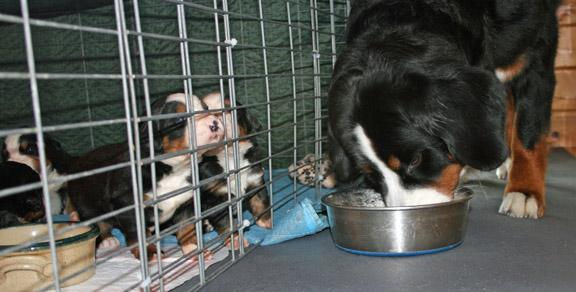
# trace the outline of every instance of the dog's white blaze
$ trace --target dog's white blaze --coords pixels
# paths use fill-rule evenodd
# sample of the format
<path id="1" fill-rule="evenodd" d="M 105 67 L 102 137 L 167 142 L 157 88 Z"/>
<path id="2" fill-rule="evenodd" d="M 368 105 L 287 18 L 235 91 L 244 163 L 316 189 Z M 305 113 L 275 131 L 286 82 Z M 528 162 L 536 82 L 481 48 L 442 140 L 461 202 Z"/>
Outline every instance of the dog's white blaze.
<path id="1" fill-rule="evenodd" d="M 375 165 L 383 176 L 388 190 L 385 200 L 387 206 L 404 206 L 430 204 L 450 201 L 450 198 L 443 194 L 432 188 L 426 188 L 411 190 L 405 189 L 401 184 L 400 177 L 381 160 L 378 157 L 372 146 L 372 144 L 361 126 L 357 126 L 354 130 L 354 133 L 360 145 L 359 151 Z"/>
<path id="2" fill-rule="evenodd" d="M 176 190 L 191 185 L 187 178 L 190 174 L 190 165 L 186 163 L 181 163 L 173 166 L 174 167 L 171 173 L 157 182 L 157 193 L 159 200 L 163 196 Z M 157 204 L 159 209 L 162 211 L 159 217 L 160 224 L 171 218 L 178 207 L 193 197 L 193 190 L 191 190 L 162 201 Z M 145 193 L 145 198 L 148 199 L 152 198 L 152 192 Z"/>
<path id="3" fill-rule="evenodd" d="M 241 157 L 239 157 L 240 164 L 239 167 L 235 167 L 235 162 L 233 152 L 233 146 L 229 144 L 228 151 L 228 167 L 232 170 L 241 168 L 246 167 L 239 172 L 238 175 L 230 175 L 230 180 L 228 186 L 224 186 L 218 192 L 227 193 L 227 187 L 230 187 L 230 192 L 239 196 L 243 196 L 245 193 L 245 191 L 249 185 L 259 184 L 261 178 L 261 174 L 255 174 L 251 172 L 251 168 L 247 167 L 250 163 L 250 162 L 242 156 L 254 145 L 249 141 L 239 143 L 239 153 Z M 225 151 L 221 151 L 217 156 L 219 161 L 221 161 L 221 166 L 225 167 L 224 163 L 226 159 Z M 240 194 L 236 194 L 236 190 L 237 178 L 241 179 L 240 180 Z"/>
<path id="4" fill-rule="evenodd" d="M 59 191 L 67 182 L 58 182 L 56 183 L 50 183 L 49 186 L 50 204 L 52 214 L 62 214 L 64 209 L 64 203 L 61 198 Z M 50 165 L 47 168 L 47 178 L 49 182 L 60 178 L 63 176 L 59 172 Z"/>

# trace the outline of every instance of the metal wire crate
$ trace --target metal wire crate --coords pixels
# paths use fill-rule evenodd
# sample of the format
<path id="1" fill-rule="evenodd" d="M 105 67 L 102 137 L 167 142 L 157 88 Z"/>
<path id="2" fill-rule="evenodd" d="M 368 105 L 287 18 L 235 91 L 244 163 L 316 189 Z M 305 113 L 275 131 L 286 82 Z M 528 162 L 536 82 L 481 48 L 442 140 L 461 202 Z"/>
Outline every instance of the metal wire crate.
<path id="1" fill-rule="evenodd" d="M 264 128 L 256 135 L 264 158 L 262 162 L 268 174 L 266 183 L 270 197 L 275 198 L 274 182 L 288 174 L 276 178 L 274 170 L 287 168 L 306 154 L 313 153 L 320 161 L 325 141 L 326 95 L 337 50 L 342 45 L 349 2 L 342 0 L 297 0 L 275 1 L 205 0 L 183 1 L 174 0 L 88 1 L 72 0 L 50 1 L 50 5 L 13 0 L 0 5 L 0 139 L 16 134 L 36 134 L 38 139 L 41 174 L 48 168 L 43 147 L 46 135 L 54 136 L 72 156 L 79 156 L 99 146 L 126 141 L 131 145 L 139 143 L 138 122 L 150 120 L 149 105 L 155 100 L 176 92 L 202 96 L 212 92 L 220 92 L 230 97 L 232 113 L 238 108 L 237 103 L 255 115 Z M 221 237 L 234 235 L 230 233 L 205 243 L 201 231 L 199 235 L 199 274 L 184 284 L 192 290 L 199 289 L 259 245 L 254 243 L 247 248 L 241 246 L 212 268 L 207 269 L 202 250 L 222 248 Z M 140 260 L 139 280 L 126 287 L 113 289 L 129 290 L 141 287 L 147 291 L 154 290 L 167 291 L 163 278 L 168 273 L 187 263 L 185 257 L 167 264 Z M 135 150 L 129 162 L 132 173 L 135 203 L 131 208 L 141 220 L 142 190 L 138 189 L 139 167 L 162 159 L 154 156 L 141 158 Z M 21 188 L 1 190 L 0 197 L 8 196 L 29 188 L 42 188 L 45 201 L 49 201 L 49 186 L 91 175 L 103 170 L 95 170 L 52 179 L 42 176 L 41 182 Z M 165 229 L 146 239 L 144 225 L 140 222 L 140 239 L 138 244 L 142 249 L 147 242 L 163 247 L 162 240 L 176 232 L 178 227 Z M 294 180 L 289 194 L 275 199 L 276 204 L 296 203 L 303 187 Z M 98 256 L 95 270 L 129 248 L 124 247 L 118 251 Z M 200 211 L 186 223 L 203 230 L 202 221 L 207 215 Z M 239 218 L 233 218 L 229 211 L 230 220 L 242 219 L 241 203 L 232 199 L 219 208 L 238 208 Z M 48 237 L 52 251 L 52 263 L 56 268 L 55 233 L 51 231 Z M 193 148 L 186 153 L 192 156 L 191 170 L 194 175 L 198 162 L 197 149 Z M 67 290 L 59 285 L 64 281 L 55 268 L 52 275 L 60 280 L 45 289 Z M 50 207 L 46 206 L 46 222 L 51 230 L 54 222 Z M 190 189 L 197 193 L 201 183 L 196 174 Z M 245 226 L 240 224 L 233 230 L 242 239 Z M 85 226 L 97 222 L 101 217 L 74 225 Z M 239 170 L 230 168 L 224 175 L 234 176 Z M 195 114 L 202 110 L 189 107 L 188 112 Z M 10 253 L 9 249 L 0 251 L 0 256 Z M 316 188 L 317 194 L 321 186 L 318 182 Z"/>

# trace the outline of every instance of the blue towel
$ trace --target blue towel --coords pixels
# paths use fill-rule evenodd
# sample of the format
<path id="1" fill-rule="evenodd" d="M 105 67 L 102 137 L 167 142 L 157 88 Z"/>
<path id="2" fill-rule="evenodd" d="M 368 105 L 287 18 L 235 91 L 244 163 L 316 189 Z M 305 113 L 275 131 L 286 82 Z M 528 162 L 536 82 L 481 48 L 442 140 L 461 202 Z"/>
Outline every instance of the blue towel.
<path id="1" fill-rule="evenodd" d="M 312 234 L 316 233 L 328 227 L 327 216 L 317 213 L 325 211 L 324 207 L 321 203 L 319 198 L 316 200 L 315 189 L 309 187 L 296 184 L 296 194 L 289 195 L 295 191 L 293 181 L 287 174 L 287 170 L 273 170 L 273 179 L 283 176 L 275 181 L 272 185 L 274 192 L 274 228 L 271 230 L 261 228 L 257 225 L 253 225 L 245 229 L 245 235 L 251 244 L 255 244 L 261 241 L 261 245 L 271 245 Z M 178 242 L 175 236 L 168 236 L 161 240 L 161 244 L 177 244 Z M 126 245 L 124 236 L 119 229 L 113 229 L 112 234 L 118 238 L 123 245 Z M 211 240 L 217 236 L 217 232 L 211 232 L 203 235 L 204 241 Z M 61 221 L 69 220 L 67 215 L 56 215 L 54 220 Z M 244 219 L 250 219 L 254 216 L 246 210 L 243 214 Z M 333 190 L 322 189 L 320 197 L 332 191 Z M 269 172 L 265 170 L 265 180 L 269 182 Z M 297 203 L 293 204 L 295 195 Z"/>

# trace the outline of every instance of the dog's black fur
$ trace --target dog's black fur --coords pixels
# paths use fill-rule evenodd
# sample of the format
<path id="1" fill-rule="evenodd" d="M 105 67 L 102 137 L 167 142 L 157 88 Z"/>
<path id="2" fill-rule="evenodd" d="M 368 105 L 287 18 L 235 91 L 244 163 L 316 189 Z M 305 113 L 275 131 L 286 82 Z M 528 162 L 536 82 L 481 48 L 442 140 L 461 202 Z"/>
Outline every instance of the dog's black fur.
<path id="1" fill-rule="evenodd" d="M 78 211 L 81 220 L 87 220 L 134 204 L 132 181 L 132 173 L 129 166 L 118 169 L 74 180 L 69 182 L 70 199 Z M 187 124 L 187 117 L 158 119 L 152 123 L 154 136 L 153 145 L 155 154 L 159 155 L 188 149 Z M 71 167 L 71 173 L 77 173 L 89 170 L 96 169 L 129 161 L 130 149 L 126 141 L 120 143 L 107 145 L 97 148 L 78 159 Z M 146 194 L 151 191 L 154 181 L 159 184 L 162 180 L 174 175 L 174 169 L 188 169 L 187 176 L 182 176 L 183 181 L 188 177 L 190 164 L 189 155 L 184 155 L 179 163 L 171 165 L 164 160 L 155 163 L 155 174 L 151 170 L 150 163 L 141 167 L 141 173 L 142 193 Z M 100 226 L 102 240 L 111 236 L 111 227 L 117 227 L 122 231 L 129 246 L 137 241 L 137 227 L 134 211 L 121 213 L 106 220 Z M 170 96 L 156 101 L 151 106 L 153 116 L 183 112 L 184 103 L 175 101 L 169 101 Z M 141 158 L 150 157 L 150 146 L 148 137 L 148 122 L 141 122 L 140 127 L 141 145 Z M 145 224 L 151 227 L 153 218 L 152 208 L 145 208 Z M 136 257 L 141 257 L 137 246 L 131 250 Z M 148 254 L 153 254 L 155 246 L 150 245 L 147 250 Z M 215 126 L 214 131 L 223 131 L 222 126 Z M 151 178 L 155 175 L 155 180 Z M 175 189 L 180 187 L 175 185 Z"/>
<path id="2" fill-rule="evenodd" d="M 241 167 L 247 166 L 243 171 L 248 173 L 249 180 L 242 179 L 240 185 L 240 195 L 233 185 L 229 187 L 232 198 L 248 195 L 242 201 L 243 209 L 248 210 L 257 217 L 256 224 L 264 228 L 271 229 L 271 215 L 269 210 L 264 211 L 270 206 L 270 202 L 265 184 L 262 165 L 258 163 L 262 158 L 258 146 L 256 137 L 251 135 L 261 130 L 261 125 L 249 111 L 237 102 L 238 109 L 236 110 L 237 124 L 237 132 L 240 139 L 239 159 Z M 223 204 L 228 201 L 228 182 L 225 176 L 201 186 L 201 210 L 205 211 Z M 205 182 L 225 172 L 224 149 L 218 152 L 212 152 L 208 155 L 204 155 L 199 165 L 199 178 L 201 182 Z M 220 235 L 230 230 L 228 207 L 220 210 L 204 220 L 206 231 L 216 230 Z M 194 203 L 190 201 L 180 207 L 174 216 L 174 221 L 179 222 L 194 216 Z M 208 95 L 203 99 L 208 105 L 210 110 L 223 108 L 219 105 L 214 107 L 214 99 L 219 99 L 220 95 Z M 233 145 L 229 144 L 230 167 L 233 168 Z M 229 99 L 225 98 L 226 107 L 230 107 Z M 226 246 L 230 246 L 229 240 L 225 239 Z M 212 102 L 207 102 L 205 98 L 212 99 Z M 221 117 L 225 115 L 216 113 L 216 115 Z M 227 125 L 227 129 L 231 129 L 231 125 Z M 232 133 L 227 133 L 229 139 Z M 230 112 L 224 113 L 229 116 Z M 238 172 L 239 177 L 243 176 Z M 231 122 L 230 118 L 227 123 Z"/>
<path id="3" fill-rule="evenodd" d="M 525 149 L 532 150 L 550 126 L 551 103 L 555 84 L 554 67 L 558 30 L 555 12 L 560 0 L 490 0 L 474 1 L 464 0 L 448 1 L 426 0 L 354 0 L 347 27 L 346 47 L 339 55 L 333 74 L 329 97 L 329 118 L 330 156 L 339 182 L 353 181 L 363 174 L 367 183 L 386 198 L 388 191 L 385 179 L 374 163 L 359 151 L 359 142 L 353 131 L 356 126 L 361 126 L 380 160 L 386 161 L 393 156 L 402 163 L 394 166 L 403 186 L 407 189 L 422 188 L 436 183 L 446 168 L 453 164 L 465 165 L 482 170 L 492 170 L 501 165 L 508 155 L 505 132 L 507 93 L 513 94 L 517 117 L 518 135 Z M 517 74 L 502 82 L 496 77 L 495 70 L 509 67 L 517 62 L 523 67 Z"/>
<path id="4" fill-rule="evenodd" d="M 14 161 L 26 164 L 37 172 L 40 173 L 40 167 L 38 143 L 36 134 L 27 134 L 23 135 L 11 135 L 6 137 L 2 152 L 3 161 Z M 57 140 L 48 134 L 44 134 L 44 147 L 47 163 L 47 172 L 46 177 L 53 178 L 65 175 L 68 173 L 70 166 L 75 158 L 67 152 Z M 65 210 L 69 213 L 74 210 L 67 204 L 68 194 L 66 183 L 56 183 L 50 186 L 51 210 L 52 214 L 64 214 Z M 7 146 L 7 140 L 13 143 L 17 142 L 17 147 L 12 147 L 16 145 Z"/>
<path id="5" fill-rule="evenodd" d="M 5 227 L 28 222 L 35 222 L 44 217 L 44 208 L 41 188 L 18 193 L 0 198 L 0 227 Z M 10 161 L 7 161 L 0 164 L 0 190 L 11 188 L 41 181 L 38 174 L 31 168 L 28 165 Z"/>

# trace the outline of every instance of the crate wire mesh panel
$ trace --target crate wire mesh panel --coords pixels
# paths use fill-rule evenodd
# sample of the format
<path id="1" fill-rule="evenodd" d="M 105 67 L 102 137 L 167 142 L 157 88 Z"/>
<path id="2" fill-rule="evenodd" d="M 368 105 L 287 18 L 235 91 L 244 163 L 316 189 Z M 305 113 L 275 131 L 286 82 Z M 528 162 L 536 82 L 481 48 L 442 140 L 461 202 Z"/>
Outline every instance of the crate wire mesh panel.
<path id="1" fill-rule="evenodd" d="M 215 179 L 199 180 L 198 167 L 202 150 L 209 146 L 222 146 L 230 163 L 218 178 L 229 179 L 240 174 L 243 168 L 237 167 L 239 138 L 236 130 L 230 139 L 212 145 L 196 147 L 194 118 L 223 111 L 193 107 L 192 94 L 202 97 L 215 91 L 230 98 L 230 105 L 225 108 L 231 113 L 233 127 L 238 125 L 237 117 L 239 110 L 248 110 L 259 122 L 262 128 L 252 135 L 258 142 L 261 159 L 257 161 L 266 171 L 265 187 L 273 204 L 269 208 L 273 212 L 279 205 L 296 204 L 301 193 L 310 189 L 293 180 L 287 192 L 278 193 L 273 183 L 289 174 L 273 170 L 285 169 L 307 154 L 315 154 L 318 169 L 325 142 L 326 96 L 337 50 L 343 43 L 348 3 L 340 0 L 242 1 L 182 1 L 170 0 L 96 1 L 60 0 L 43 3 L 9 0 L 0 2 L 0 93 L 0 140 L 12 135 L 34 134 L 38 139 L 39 173 L 45 174 L 50 166 L 46 159 L 45 142 L 52 136 L 75 159 L 100 146 L 123 142 L 132 149 L 127 162 L 53 178 L 41 174 L 41 182 L 0 190 L 0 197 L 8 197 L 30 189 L 42 189 L 48 229 L 52 230 L 56 221 L 50 206 L 49 187 L 120 168 L 129 168 L 131 177 L 125 182 L 133 187 L 133 202 L 128 207 L 75 224 L 67 230 L 91 225 L 122 212 L 131 212 L 137 218 L 138 242 L 135 246 L 142 252 L 138 280 L 117 290 L 129 290 L 141 287 L 147 290 L 169 290 L 163 276 L 198 256 L 198 274 L 184 285 L 196 290 L 215 278 L 225 269 L 257 247 L 258 242 L 247 247 L 234 242 L 235 235 L 240 243 L 244 241 L 244 231 L 254 227 L 254 218 L 243 218 L 242 197 L 229 196 L 227 201 L 207 210 L 196 208 L 193 216 L 181 223 L 166 227 L 160 226 L 158 204 L 166 199 L 154 191 L 152 199 L 144 199 L 142 170 L 177 155 L 189 155 L 191 184 L 169 196 L 192 192 L 195 205 L 200 207 L 200 187 Z M 152 116 L 150 106 L 154 101 L 178 92 L 187 94 L 186 115 L 190 128 L 189 148 L 174 154 L 143 155 L 139 150 L 151 137 L 139 132 L 139 124 L 153 122 L 175 116 Z M 168 264 L 163 261 L 146 261 L 146 244 L 155 244 L 160 251 L 170 244 L 162 242 L 181 229 L 191 225 L 196 227 L 199 248 Z M 231 230 L 205 241 L 203 220 L 212 213 L 226 211 Z M 50 231 L 45 237 L 0 251 L 0 256 L 44 240 L 49 242 L 53 266 L 57 267 L 55 237 L 64 232 Z M 222 249 L 227 237 L 235 250 L 209 269 L 202 251 Z M 96 270 L 131 248 L 124 246 L 98 257 L 94 266 Z M 154 211 L 154 232 L 147 238 L 143 206 Z M 63 277 L 55 267 L 52 274 L 58 280 L 43 290 L 64 289 L 61 284 L 75 275 Z M 318 179 L 314 191 L 317 197 L 321 186 Z"/>

